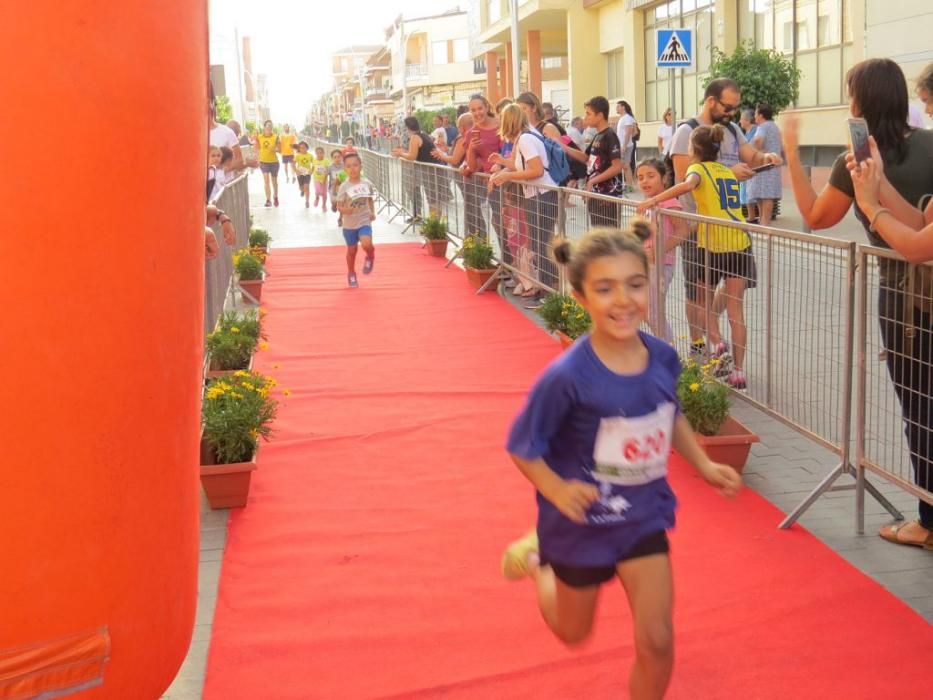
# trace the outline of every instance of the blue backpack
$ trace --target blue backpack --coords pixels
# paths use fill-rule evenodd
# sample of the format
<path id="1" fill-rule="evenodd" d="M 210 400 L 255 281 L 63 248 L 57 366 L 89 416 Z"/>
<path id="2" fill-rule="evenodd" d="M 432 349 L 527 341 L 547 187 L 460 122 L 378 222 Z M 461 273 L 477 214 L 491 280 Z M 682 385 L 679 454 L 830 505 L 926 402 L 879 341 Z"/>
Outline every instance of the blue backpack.
<path id="1" fill-rule="evenodd" d="M 544 145 L 548 160 L 547 172 L 557 185 L 563 185 L 569 180 L 570 174 L 570 166 L 567 157 L 560 144 L 536 132 L 529 132 L 541 140 Z"/>

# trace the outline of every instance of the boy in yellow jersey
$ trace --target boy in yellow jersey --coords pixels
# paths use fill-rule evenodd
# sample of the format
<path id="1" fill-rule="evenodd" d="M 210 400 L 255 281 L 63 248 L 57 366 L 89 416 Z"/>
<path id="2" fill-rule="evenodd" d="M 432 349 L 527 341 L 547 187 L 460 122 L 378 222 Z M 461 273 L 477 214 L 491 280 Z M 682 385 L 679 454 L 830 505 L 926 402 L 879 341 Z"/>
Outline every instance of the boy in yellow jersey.
<path id="1" fill-rule="evenodd" d="M 286 182 L 294 182 L 296 178 L 296 173 L 294 167 L 294 145 L 296 141 L 296 135 L 292 133 L 288 124 L 283 125 L 283 132 L 279 137 L 282 159 L 286 176 Z M 291 168 L 292 174 L 291 181 L 289 178 L 289 171 Z"/>
<path id="2" fill-rule="evenodd" d="M 280 165 L 278 159 L 278 154 L 280 147 L 278 135 L 274 133 L 272 120 L 266 120 L 263 126 L 263 130 L 257 137 L 257 143 L 259 151 L 259 158 L 260 168 L 263 174 L 266 198 L 265 207 L 271 207 L 274 198 L 274 206 L 279 207 L 278 194 L 278 186 L 277 179 Z"/>
<path id="3" fill-rule="evenodd" d="M 327 197 L 328 193 L 327 182 L 330 171 L 331 161 L 325 157 L 325 151 L 323 147 L 317 147 L 312 162 L 312 174 L 315 190 L 315 208 L 320 202 L 323 212 L 327 213 Z"/>
<path id="4" fill-rule="evenodd" d="M 705 274 L 698 286 L 697 305 L 705 309 L 707 296 L 712 302 L 712 296 L 720 281 L 724 282 L 726 302 L 733 344 L 733 367 L 725 382 L 737 389 L 746 389 L 747 382 L 743 367 L 747 335 L 743 304 L 744 294 L 748 285 L 755 282 L 756 270 L 751 248 L 751 239 L 745 231 L 735 226 L 700 223 L 698 227 L 697 241 L 705 266 Z M 716 161 L 725 133 L 724 126 L 717 124 L 713 126 L 700 125 L 691 133 L 690 150 L 692 163 L 688 168 L 684 182 L 638 204 L 639 213 L 651 208 L 659 202 L 691 192 L 696 202 L 698 215 L 744 223 L 739 194 L 739 183 L 732 170 Z M 723 363 L 729 360 L 728 350 L 720 335 L 718 320 L 714 315 L 709 314 L 707 334 L 713 350 L 713 358 Z"/>
<path id="5" fill-rule="evenodd" d="M 309 199 L 310 197 L 310 186 L 313 163 L 313 157 L 309 150 L 308 143 L 302 140 L 297 146 L 298 152 L 295 156 L 295 160 L 294 164 L 300 191 L 305 198 L 306 208 L 310 207 Z"/>

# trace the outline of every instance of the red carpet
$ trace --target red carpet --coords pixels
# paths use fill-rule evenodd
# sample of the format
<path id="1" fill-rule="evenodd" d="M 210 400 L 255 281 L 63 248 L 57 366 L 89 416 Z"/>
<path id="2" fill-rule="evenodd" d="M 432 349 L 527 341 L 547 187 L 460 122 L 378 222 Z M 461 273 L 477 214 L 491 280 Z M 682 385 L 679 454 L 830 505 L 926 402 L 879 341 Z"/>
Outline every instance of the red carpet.
<path id="1" fill-rule="evenodd" d="M 204 697 L 217 700 L 272 698 L 347 700 L 358 698 L 568 699 L 622 698 L 632 654 L 628 611 L 619 585 L 606 586 L 594 639 L 583 651 L 570 652 L 554 641 L 539 617 L 530 583 L 507 584 L 497 572 L 502 547 L 533 524 L 533 494 L 503 451 L 505 432 L 534 378 L 559 347 L 496 295 L 473 296 L 462 271 L 445 269 L 415 246 L 381 246 L 372 277 L 360 276 L 361 289 L 346 290 L 342 249 L 276 250 L 270 258 L 270 277 L 263 293 L 270 347 L 258 357 L 258 369 L 274 374 L 293 393 L 281 409 L 274 442 L 263 446 L 248 507 L 233 514 L 223 567 Z M 728 502 L 696 479 L 684 464 L 674 462 L 671 477 L 682 504 L 672 541 L 677 590 L 677 663 L 670 699 L 929 698 L 933 633 L 924 620 L 803 531 L 778 532 L 779 512 L 750 490 Z"/>

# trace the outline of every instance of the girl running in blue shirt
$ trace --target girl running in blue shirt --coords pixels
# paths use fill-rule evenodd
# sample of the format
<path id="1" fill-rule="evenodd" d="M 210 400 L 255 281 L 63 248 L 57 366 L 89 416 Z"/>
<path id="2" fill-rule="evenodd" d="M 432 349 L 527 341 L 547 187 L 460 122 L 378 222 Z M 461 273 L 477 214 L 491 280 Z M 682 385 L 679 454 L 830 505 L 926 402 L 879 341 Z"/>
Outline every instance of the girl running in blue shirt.
<path id="1" fill-rule="evenodd" d="M 510 433 L 507 448 L 517 466 L 537 490 L 538 518 L 536 530 L 510 545 L 503 556 L 502 571 L 509 581 L 529 577 L 535 582 L 541 613 L 554 634 L 569 646 L 582 643 L 591 632 L 600 585 L 618 576 L 627 594 L 634 622 L 636 658 L 629 680 L 632 700 L 663 698 L 673 668 L 672 579 L 666 530 L 674 526 L 675 497 L 666 479 L 668 457 L 672 446 L 712 485 L 730 497 L 740 490 L 741 478 L 731 467 L 709 460 L 677 404 L 677 382 L 681 367 L 677 354 L 667 343 L 639 331 L 649 307 L 648 263 L 642 242 L 652 235 L 647 222 L 636 221 L 631 231 L 598 229 L 585 236 L 574 249 L 566 240 L 555 244 L 556 261 L 566 266 L 574 297 L 592 316 L 592 330 L 549 366 L 535 384 Z"/>

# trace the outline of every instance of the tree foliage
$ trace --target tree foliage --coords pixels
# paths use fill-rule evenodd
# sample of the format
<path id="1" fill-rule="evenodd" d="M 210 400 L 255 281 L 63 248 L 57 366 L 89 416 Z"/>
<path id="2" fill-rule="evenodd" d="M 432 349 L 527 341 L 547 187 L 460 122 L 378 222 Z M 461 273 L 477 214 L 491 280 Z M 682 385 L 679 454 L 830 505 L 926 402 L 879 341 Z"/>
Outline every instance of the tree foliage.
<path id="1" fill-rule="evenodd" d="M 742 106 L 754 108 L 759 103 L 770 104 L 776 113 L 794 103 L 798 99 L 801 73 L 795 66 L 792 58 L 770 49 L 755 49 L 751 41 L 741 43 L 730 56 L 714 47 L 714 55 L 709 75 L 703 87 L 715 78 L 726 77 L 733 79 L 739 84 L 742 95 Z"/>
<path id="2" fill-rule="evenodd" d="M 447 114 L 449 116 L 451 124 L 456 124 L 456 109 L 452 106 L 438 110 L 418 110 L 413 114 L 418 120 L 423 132 L 430 133 L 435 129 L 433 121 L 435 116 Z"/>
<path id="3" fill-rule="evenodd" d="M 233 111 L 228 95 L 221 95 L 216 97 L 215 102 L 215 107 L 216 121 L 220 124 L 226 124 L 226 122 L 233 118 Z"/>

